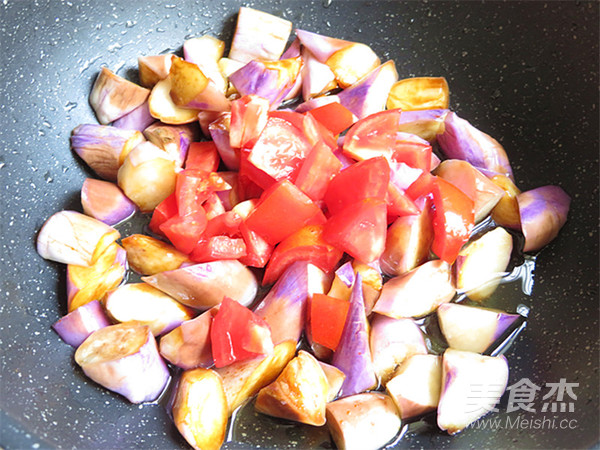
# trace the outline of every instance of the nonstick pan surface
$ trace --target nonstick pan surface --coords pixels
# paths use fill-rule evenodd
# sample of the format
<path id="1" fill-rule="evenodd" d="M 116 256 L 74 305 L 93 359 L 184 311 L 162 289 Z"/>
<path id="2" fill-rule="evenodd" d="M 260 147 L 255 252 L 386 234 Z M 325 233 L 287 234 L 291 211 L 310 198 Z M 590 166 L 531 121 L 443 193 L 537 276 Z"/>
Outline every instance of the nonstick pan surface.
<path id="1" fill-rule="evenodd" d="M 396 447 L 588 448 L 599 444 L 598 314 L 598 131 L 599 3 L 586 1 L 430 2 L 260 0 L 245 4 L 290 19 L 296 27 L 371 45 L 382 60 L 394 59 L 401 78 L 416 76 L 445 76 L 451 90 L 451 108 L 502 143 L 507 151 L 521 190 L 557 183 L 573 197 L 569 219 L 558 238 L 537 256 L 533 293 L 525 296 L 518 285 L 502 285 L 492 303 L 512 310 L 520 303 L 531 309 L 527 326 L 506 353 L 511 368 L 509 386 L 526 378 L 542 388 L 535 402 L 536 412 L 508 411 L 506 395 L 493 417 L 501 421 L 496 430 L 471 428 L 452 438 L 425 422 L 410 426 Z M 0 5 L 0 136 L 1 222 L 0 359 L 1 365 L 0 446 L 6 448 L 187 448 L 161 405 L 134 406 L 89 381 L 73 362 L 73 352 L 49 327 L 66 312 L 64 266 L 40 259 L 34 247 L 36 233 L 51 214 L 64 208 L 79 209 L 79 188 L 90 173 L 69 149 L 69 132 L 80 123 L 96 123 L 87 99 L 95 76 L 103 65 L 134 81 L 138 56 L 179 50 L 184 39 L 210 33 L 230 43 L 239 1 L 54 1 L 4 0 Z M 253 414 L 250 408 L 241 415 L 226 448 L 333 448 L 327 432 Z M 548 391 L 547 383 L 561 383 L 574 383 L 573 412 L 541 412 L 542 398 Z M 135 229 L 132 224 L 120 228 L 124 235 Z"/>

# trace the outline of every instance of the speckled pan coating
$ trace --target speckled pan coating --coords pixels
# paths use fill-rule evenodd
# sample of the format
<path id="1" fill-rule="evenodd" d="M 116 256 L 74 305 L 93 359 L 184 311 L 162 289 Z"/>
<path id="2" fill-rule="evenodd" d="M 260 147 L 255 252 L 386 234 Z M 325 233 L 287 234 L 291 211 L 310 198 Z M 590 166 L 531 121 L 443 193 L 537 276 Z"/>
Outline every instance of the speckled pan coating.
<path id="1" fill-rule="evenodd" d="M 400 76 L 446 76 L 450 87 L 452 109 L 503 144 L 522 190 L 558 182 L 573 199 L 570 218 L 557 239 L 539 255 L 532 297 L 523 295 L 518 285 L 502 285 L 487 306 L 512 309 L 520 302 L 532 307 L 528 326 L 507 354 L 511 370 L 509 386 L 525 377 L 544 389 L 537 398 L 538 413 L 512 412 L 510 418 L 538 419 L 546 384 L 565 380 L 577 384 L 574 412 L 553 414 L 561 419 L 577 420 L 574 430 L 503 428 L 494 432 L 472 429 L 451 438 L 428 426 L 413 427 L 396 447 L 500 447 L 589 447 L 598 442 L 598 131 L 599 3 L 590 1 L 430 2 L 259 0 L 248 4 L 291 20 L 297 27 L 371 45 L 382 60 L 394 59 Z M 0 206 L 1 249 L 0 254 L 0 334 L 2 379 L 0 385 L 0 445 L 6 448 L 141 448 L 168 449 L 186 446 L 160 405 L 134 406 L 87 380 L 72 360 L 73 352 L 50 328 L 66 310 L 63 266 L 42 260 L 35 252 L 35 233 L 52 213 L 65 208 L 79 208 L 79 190 L 85 177 L 93 175 L 69 149 L 69 134 L 76 125 L 96 120 L 87 100 L 94 78 L 103 65 L 134 81 L 138 55 L 179 49 L 185 38 L 211 32 L 229 43 L 239 2 L 227 0 L 134 2 L 129 0 L 97 1 L 5 0 L 0 3 L 1 62 L 0 67 L 0 177 L 3 193 Z M 252 412 L 249 406 L 232 434 L 242 443 L 225 445 L 229 448 L 265 447 L 272 448 L 332 448 L 324 428 L 307 431 Z M 141 228 L 136 222 L 119 227 L 124 236 Z M 502 421 L 506 416 L 506 396 L 500 404 Z"/>

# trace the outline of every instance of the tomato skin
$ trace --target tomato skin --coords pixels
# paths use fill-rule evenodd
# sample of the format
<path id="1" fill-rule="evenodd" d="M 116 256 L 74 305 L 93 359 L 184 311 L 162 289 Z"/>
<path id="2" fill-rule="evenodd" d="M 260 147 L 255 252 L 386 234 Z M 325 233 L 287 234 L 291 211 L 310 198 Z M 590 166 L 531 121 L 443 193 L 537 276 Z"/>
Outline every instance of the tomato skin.
<path id="1" fill-rule="evenodd" d="M 325 218 L 319 207 L 297 187 L 289 181 L 284 179 L 275 184 L 263 193 L 256 208 L 250 213 L 245 222 L 249 229 L 255 232 L 265 239 L 270 245 L 275 245 L 305 225 L 312 224 L 325 223 Z"/>
<path id="2" fill-rule="evenodd" d="M 277 110 L 269 112 L 269 117 L 276 117 L 287 121 L 294 125 L 303 135 L 308 141 L 311 148 L 319 142 L 322 141 L 334 151 L 337 147 L 337 140 L 333 133 L 311 115 L 307 113 L 303 114 L 293 111 L 285 111 Z"/>
<path id="3" fill-rule="evenodd" d="M 373 114 L 362 119 L 352 126 L 345 137 L 343 147 L 344 153 L 358 160 L 365 160 L 377 156 L 384 156 L 390 161 L 402 162 L 414 168 L 418 168 L 427 172 L 431 170 L 432 149 L 430 143 L 415 135 L 399 131 L 401 111 L 397 108 Z"/>
<path id="4" fill-rule="evenodd" d="M 357 121 L 348 131 L 345 136 L 343 146 L 343 150 L 346 155 L 358 160 L 364 160 L 374 156 L 380 156 L 382 151 L 393 148 L 395 143 L 395 136 L 399 129 L 401 109 L 392 109 L 372 114 Z"/>
<path id="5" fill-rule="evenodd" d="M 293 263 L 300 260 L 306 261 L 318 267 L 325 272 L 328 273 L 332 271 L 343 256 L 343 252 L 339 250 L 325 241 L 322 236 L 324 225 L 307 225 L 280 242 L 275 249 L 267 265 L 263 279 L 262 285 L 274 283 L 287 269 Z"/>
<path id="6" fill-rule="evenodd" d="M 164 233 L 160 229 L 160 225 L 165 222 L 172 217 L 178 214 L 177 202 L 175 193 L 173 193 L 166 198 L 157 206 L 153 212 L 149 227 L 151 231 L 160 236 L 164 236 Z"/>
<path id="7" fill-rule="evenodd" d="M 246 167 L 241 166 L 240 171 L 247 175 L 250 179 L 265 190 L 273 183 L 283 179 L 294 180 L 302 162 L 312 147 L 304 134 L 289 121 L 276 117 L 269 117 L 267 123 L 254 146 L 246 155 Z"/>
<path id="8" fill-rule="evenodd" d="M 405 193 L 410 200 L 416 201 L 420 197 L 430 195 L 434 188 L 435 180 L 435 176 L 434 176 L 427 172 L 423 172 L 406 190 Z"/>
<path id="9" fill-rule="evenodd" d="M 385 199 L 386 193 L 388 189 L 390 178 L 390 169 L 387 160 L 383 157 L 376 157 L 370 159 L 358 162 L 348 167 L 337 174 L 330 182 L 324 197 L 324 200 L 329 212 L 333 215 L 347 207 L 349 205 L 365 198 Z"/>
<path id="10" fill-rule="evenodd" d="M 390 183 L 388 189 L 386 197 L 387 205 L 387 210 L 389 218 L 394 218 L 402 216 L 418 214 L 420 211 L 412 200 L 399 188 Z"/>
<path id="11" fill-rule="evenodd" d="M 177 249 L 182 252 L 188 254 L 192 251 L 201 237 L 207 225 L 207 220 L 205 211 L 200 207 L 197 212 L 183 216 L 177 215 L 172 217 L 160 225 L 160 229 L 164 234 Z"/>
<path id="12" fill-rule="evenodd" d="M 185 169 L 197 169 L 209 172 L 217 172 L 220 163 L 220 159 L 216 145 L 213 141 L 204 141 L 202 142 L 191 142 L 189 148 L 185 164 Z"/>
<path id="13" fill-rule="evenodd" d="M 335 351 L 339 343 L 344 327 L 349 306 L 349 302 L 345 300 L 323 294 L 315 293 L 310 301 L 310 320 L 311 334 L 313 341 L 330 349 Z"/>
<path id="14" fill-rule="evenodd" d="M 329 218 L 324 228 L 323 238 L 329 243 L 360 261 L 368 264 L 380 257 L 384 250 L 387 228 L 387 210 L 385 201 L 377 198 L 367 198 L 349 205 Z"/>
<path id="15" fill-rule="evenodd" d="M 330 181 L 333 177 L 339 173 L 342 168 L 342 164 L 329 147 L 322 142 L 318 142 L 309 153 L 301 166 L 294 184 L 298 187 L 315 202 L 323 199 Z"/>
<path id="16" fill-rule="evenodd" d="M 336 135 L 349 128 L 354 122 L 354 115 L 348 109 L 338 102 L 334 102 L 312 109 L 306 113 L 309 114 L 313 117 L 333 134 Z"/>
<path id="17" fill-rule="evenodd" d="M 474 225 L 474 203 L 470 198 L 454 185 L 439 177 L 434 177 L 435 181 L 432 192 L 434 211 L 433 221 L 434 237 L 431 249 L 439 258 L 451 264 L 455 261 L 461 248 L 468 240 Z"/>
<path id="18" fill-rule="evenodd" d="M 249 150 L 243 148 L 240 154 L 240 169 L 238 173 L 238 193 L 240 201 L 256 198 L 259 198 L 264 190 L 261 186 L 254 181 L 258 177 L 263 181 L 260 183 L 269 187 L 274 184 L 274 180 L 265 173 L 248 162 L 247 157 Z"/>
<path id="19" fill-rule="evenodd" d="M 257 316 L 249 309 L 225 296 L 217 313 L 213 319 L 210 334 L 213 358 L 217 368 L 223 367 L 232 363 L 271 353 L 273 349 L 273 344 L 269 325 L 262 319 Z"/>
<path id="20" fill-rule="evenodd" d="M 251 94 L 242 97 L 231 102 L 230 136 L 230 145 L 234 148 L 251 148 L 257 141 L 268 120 L 269 102 L 265 99 L 256 95 Z"/>
<path id="21" fill-rule="evenodd" d="M 240 232 L 246 247 L 246 255 L 238 259 L 243 264 L 253 267 L 262 268 L 267 264 L 270 259 L 274 249 L 274 246 L 270 244 L 263 238 L 255 232 L 250 230 L 244 222 L 240 226 Z"/>

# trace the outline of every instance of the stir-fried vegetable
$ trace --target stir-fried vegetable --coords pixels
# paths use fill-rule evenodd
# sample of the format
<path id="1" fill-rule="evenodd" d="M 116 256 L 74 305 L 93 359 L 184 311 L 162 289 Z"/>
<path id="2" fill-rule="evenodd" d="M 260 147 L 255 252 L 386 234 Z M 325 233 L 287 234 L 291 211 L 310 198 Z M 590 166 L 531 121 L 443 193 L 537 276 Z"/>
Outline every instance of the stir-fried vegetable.
<path id="1" fill-rule="evenodd" d="M 327 426 L 338 448 L 380 448 L 398 435 L 402 422 L 436 410 L 438 427 L 453 434 L 462 430 L 499 402 L 509 378 L 506 358 L 481 355 L 519 322 L 520 315 L 488 308 L 485 304 L 504 280 L 514 252 L 536 252 L 554 239 L 566 221 L 571 198 L 559 187 L 550 185 L 520 193 L 506 152 L 500 143 L 449 109 L 449 86 L 443 77 L 398 78 L 394 60 L 383 62 L 369 46 L 301 30 L 286 50 L 293 26 L 290 21 L 242 6 L 229 55 L 225 55 L 226 43 L 209 35 L 190 38 L 183 43 L 183 58 L 170 54 L 138 57 L 140 86 L 102 68 L 89 97 L 100 124 L 81 124 L 72 131 L 71 147 L 102 180 L 87 178 L 81 190 L 82 213 L 66 210 L 51 216 L 38 233 L 37 248 L 43 258 L 67 264 L 67 314 L 52 326 L 64 341 L 77 348 L 74 359 L 91 379 L 135 403 L 153 401 L 162 393 L 171 374 L 178 376 L 170 407 L 175 425 L 192 448 L 219 448 L 225 440 L 229 416 L 253 396 L 257 412 L 313 426 Z M 148 233 L 121 237 L 115 226 L 137 212 L 149 218 Z M 475 383 L 489 387 L 477 413 L 465 408 L 470 386 Z M 437 325 L 446 342 L 433 345 L 429 327 Z M 123 283 L 129 269 L 142 276 L 139 283 Z M 482 306 L 459 304 L 466 297 Z"/>

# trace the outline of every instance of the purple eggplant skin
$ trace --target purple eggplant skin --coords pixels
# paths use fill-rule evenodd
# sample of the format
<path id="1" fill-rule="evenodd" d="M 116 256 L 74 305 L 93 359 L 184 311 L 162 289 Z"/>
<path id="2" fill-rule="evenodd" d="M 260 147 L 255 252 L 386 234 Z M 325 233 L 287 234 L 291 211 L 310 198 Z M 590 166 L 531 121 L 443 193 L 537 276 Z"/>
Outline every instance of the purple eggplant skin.
<path id="1" fill-rule="evenodd" d="M 132 111 L 113 122 L 112 125 L 118 129 L 142 131 L 157 120 L 150 114 L 148 100 Z"/>
<path id="2" fill-rule="evenodd" d="M 522 232 L 525 238 L 524 252 L 536 251 L 541 249 L 555 238 L 566 222 L 570 207 L 571 199 L 569 195 L 561 188 L 557 186 L 550 185 L 523 192 L 517 196 L 517 201 L 519 206 Z"/>
<path id="3" fill-rule="evenodd" d="M 79 347 L 84 340 L 96 330 L 103 328 L 111 324 L 102 306 L 97 299 L 78 308 L 74 311 L 64 316 L 51 326 L 61 338 L 65 342 L 75 348 Z"/>
<path id="4" fill-rule="evenodd" d="M 283 80 L 280 79 L 282 72 L 276 70 L 268 69 L 263 62 L 253 60 L 229 76 L 229 79 L 241 96 L 254 94 L 267 99 L 274 109 L 278 106 L 291 90 L 295 83 L 295 79 L 292 80 L 284 76 Z"/>
<path id="5" fill-rule="evenodd" d="M 380 65 L 355 83 L 342 91 L 338 95 L 340 103 L 360 119 L 384 110 L 390 89 L 394 83 L 398 80 L 398 76 L 394 62 L 390 60 L 385 63 Z"/>
<path id="6" fill-rule="evenodd" d="M 132 216 L 136 212 L 137 208 L 135 204 L 128 198 L 116 184 L 106 181 L 91 178 L 87 178 L 82 185 L 81 194 L 81 201 L 83 209 L 86 214 L 111 226 L 118 224 Z"/>
<path id="7" fill-rule="evenodd" d="M 494 139 L 476 128 L 466 120 L 459 117 L 454 112 L 450 112 L 445 116 L 444 123 L 444 132 L 437 136 L 437 140 L 440 147 L 445 156 L 450 159 L 458 159 L 465 160 L 488 176 L 492 176 L 496 174 L 506 175 L 513 180 L 512 169 L 506 153 L 503 147 Z"/>
<path id="8" fill-rule="evenodd" d="M 105 125 L 89 124 L 82 124 L 73 129 L 70 140 L 71 146 L 76 153 L 94 170 L 99 177 L 111 181 L 116 181 L 119 167 L 121 154 L 126 147 L 130 149 L 139 143 L 145 140 L 142 134 L 135 130 L 127 130 Z"/>
<path id="9" fill-rule="evenodd" d="M 369 343 L 369 332 L 362 290 L 362 278 L 359 272 L 355 280 L 350 299 L 350 304 L 340 341 L 332 359 L 332 365 L 343 371 L 346 376 L 338 397 L 344 397 L 360 393 L 373 388 L 377 385 L 377 381 L 372 361 Z"/>
<path id="10" fill-rule="evenodd" d="M 276 345 L 287 340 L 298 342 L 304 328 L 308 298 L 315 292 L 323 293 L 326 276 L 320 269 L 304 261 L 296 261 L 282 275 L 254 311 L 257 316 L 265 320 L 270 325 L 273 344 Z"/>
<path id="11" fill-rule="evenodd" d="M 148 326 L 143 326 L 136 322 L 128 322 L 109 326 L 94 332 L 81 344 L 75 353 L 75 360 L 89 378 L 106 388 L 123 396 L 133 403 L 140 403 L 156 400 L 164 390 L 170 378 L 169 369 L 159 353 L 156 341 Z"/>
<path id="12" fill-rule="evenodd" d="M 334 94 L 311 98 L 305 101 L 297 106 L 294 111 L 300 113 L 304 113 L 316 108 L 326 105 L 330 103 L 340 103 L 339 97 Z"/>
<path id="13" fill-rule="evenodd" d="M 182 167 L 185 161 L 191 142 L 198 140 L 199 137 L 193 125 L 171 125 L 159 123 L 155 123 L 146 128 L 143 132 L 146 139 L 165 151 L 169 154 L 176 160 L 178 167 Z"/>
<path id="14" fill-rule="evenodd" d="M 256 296 L 258 285 L 255 275 L 245 266 L 237 260 L 218 260 L 193 265 L 155 274 L 155 275 L 142 277 L 143 281 L 171 296 L 185 305 L 198 310 L 205 310 L 221 303 L 225 295 L 247 307 Z"/>
<path id="15" fill-rule="evenodd" d="M 420 110 L 402 111 L 400 118 L 398 131 L 415 134 L 431 143 L 436 140 L 437 135 L 444 131 L 444 120 L 449 111 L 448 109 L 433 109 L 431 110 Z"/>
<path id="16" fill-rule="evenodd" d="M 295 32 L 302 44 L 304 46 L 312 53 L 319 62 L 326 63 L 330 56 L 336 52 L 352 44 L 352 42 L 330 37 L 316 33 L 300 29 L 296 29 Z"/>
<path id="17" fill-rule="evenodd" d="M 355 273 L 351 262 L 349 261 L 341 266 L 336 270 L 335 274 L 346 286 L 351 287 L 355 281 Z"/>

